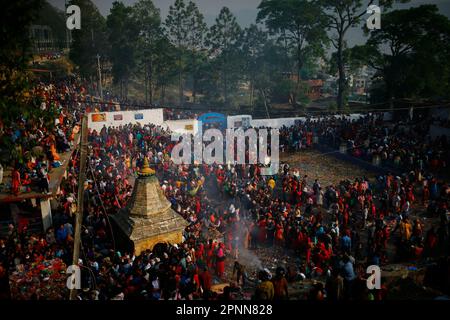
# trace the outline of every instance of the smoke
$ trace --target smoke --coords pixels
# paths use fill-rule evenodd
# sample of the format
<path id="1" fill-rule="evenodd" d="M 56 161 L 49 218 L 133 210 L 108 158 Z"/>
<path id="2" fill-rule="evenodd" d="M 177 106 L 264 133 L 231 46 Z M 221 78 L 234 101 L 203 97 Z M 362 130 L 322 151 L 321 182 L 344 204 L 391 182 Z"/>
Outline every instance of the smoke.
<path id="1" fill-rule="evenodd" d="M 248 268 L 259 270 L 263 269 L 263 265 L 262 262 L 252 251 L 245 248 L 239 248 L 239 257 L 238 259 L 239 263 L 240 263 L 244 265 Z"/>

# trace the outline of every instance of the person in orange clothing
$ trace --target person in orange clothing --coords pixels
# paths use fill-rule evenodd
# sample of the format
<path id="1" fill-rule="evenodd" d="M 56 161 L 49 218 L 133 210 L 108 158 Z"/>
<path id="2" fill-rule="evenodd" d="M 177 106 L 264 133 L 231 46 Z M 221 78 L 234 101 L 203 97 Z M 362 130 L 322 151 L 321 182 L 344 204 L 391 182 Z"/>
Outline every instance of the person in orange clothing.
<path id="1" fill-rule="evenodd" d="M 409 218 L 404 218 L 400 223 L 400 232 L 401 240 L 405 242 L 410 240 L 412 233 L 412 226 L 408 219 Z"/>
<path id="2" fill-rule="evenodd" d="M 284 242 L 284 229 L 282 224 L 280 223 L 279 223 L 276 225 L 275 240 L 276 245 L 281 246 L 283 246 Z"/>
<path id="3" fill-rule="evenodd" d="M 50 151 L 54 162 L 55 161 L 59 161 L 60 159 L 60 157 L 56 150 L 55 143 L 53 142 L 51 142 L 50 147 Z"/>

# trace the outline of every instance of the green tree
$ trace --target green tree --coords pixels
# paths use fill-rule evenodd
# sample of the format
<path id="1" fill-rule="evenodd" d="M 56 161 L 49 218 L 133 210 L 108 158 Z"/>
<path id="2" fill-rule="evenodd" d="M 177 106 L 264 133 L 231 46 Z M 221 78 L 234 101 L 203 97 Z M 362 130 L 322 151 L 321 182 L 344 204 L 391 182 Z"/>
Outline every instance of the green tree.
<path id="1" fill-rule="evenodd" d="M 166 88 L 177 75 L 176 50 L 170 42 L 167 37 L 161 37 L 156 41 L 155 46 L 155 52 L 158 53 L 154 55 L 154 59 L 152 63 L 154 75 L 155 83 L 155 91 L 159 89 L 160 104 L 164 106 L 166 97 Z"/>
<path id="2" fill-rule="evenodd" d="M 318 57 L 322 56 L 324 52 L 324 47 L 327 45 L 326 20 L 321 7 L 317 1 L 299 0 L 287 0 L 283 1 L 271 0 L 263 0 L 259 6 L 257 21 L 264 21 L 268 29 L 279 37 L 281 43 L 285 43 L 289 51 L 292 51 L 295 58 L 295 73 L 297 77 L 297 85 L 293 93 L 299 90 L 301 78 L 301 71 L 305 64 L 311 56 Z M 293 104 L 296 103 L 295 93 L 293 99 Z"/>
<path id="3" fill-rule="evenodd" d="M 161 22 L 160 11 L 156 8 L 151 0 L 139 0 L 133 7 L 132 18 L 138 28 L 136 33 L 138 36 L 136 58 L 137 59 L 138 71 L 144 73 L 145 87 L 146 102 L 152 104 L 157 81 L 156 78 L 155 61 L 160 59 L 161 42 L 163 41 L 164 37 Z"/>
<path id="4" fill-rule="evenodd" d="M 100 13 L 97 7 L 93 4 L 91 0 L 71 0 L 70 4 L 77 5 L 79 6 L 82 14 L 82 22 L 81 29 L 72 30 L 72 41 L 70 53 L 71 60 L 78 66 L 80 75 L 86 78 L 97 78 L 97 55 L 100 55 L 102 63 L 107 61 L 109 50 L 107 37 L 106 20 Z"/>
<path id="5" fill-rule="evenodd" d="M 124 5 L 123 3 L 115 1 L 107 18 L 108 39 L 111 46 L 110 58 L 112 66 L 113 83 L 120 86 L 120 97 L 127 97 L 129 80 L 135 67 L 135 52 L 137 44 L 137 27 L 135 22 L 132 18 L 132 8 Z"/>
<path id="6" fill-rule="evenodd" d="M 183 76 L 185 65 L 184 58 L 183 60 L 184 51 L 187 47 L 188 33 L 187 27 L 188 23 L 188 14 L 186 10 L 186 5 L 184 0 L 176 0 L 174 4 L 169 7 L 169 12 L 165 22 L 165 25 L 167 29 L 167 33 L 170 40 L 175 47 L 177 51 L 177 62 L 178 76 L 179 98 L 179 104 L 182 105 L 184 100 L 183 87 Z"/>
<path id="7" fill-rule="evenodd" d="M 333 33 L 330 37 L 331 42 L 337 51 L 335 56 L 338 69 L 338 87 L 337 104 L 338 110 L 343 110 L 345 96 L 344 93 L 346 89 L 346 80 L 344 59 L 343 52 L 346 46 L 345 36 L 350 28 L 357 26 L 361 23 L 361 18 L 366 14 L 368 6 L 375 4 L 374 0 L 365 1 L 359 0 L 319 0 L 320 3 L 327 18 L 328 29 Z M 379 0 L 378 5 L 383 7 L 384 10 L 389 9 L 394 1 L 401 2 L 407 2 L 410 0 Z"/>
<path id="8" fill-rule="evenodd" d="M 14 151 L 16 146 L 19 141 L 13 141 L 12 136 L 5 128 L 16 128 L 20 122 L 20 119 L 26 119 L 27 123 L 31 125 L 41 120 L 45 125 L 52 126 L 47 120 L 53 116 L 52 109 L 43 111 L 39 108 L 40 104 L 39 99 L 33 99 L 31 93 L 32 75 L 27 72 L 32 56 L 30 40 L 30 26 L 37 21 L 43 2 L 39 0 L 18 0 L 3 2 L 2 12 L 0 21 L 1 27 L 0 36 L 0 40 L 2 44 L 0 48 L 0 161 L 4 164 L 8 164 L 17 157 Z"/>
<path id="9" fill-rule="evenodd" d="M 2 12 L 0 39 L 2 44 L 0 48 L 0 121 L 7 126 L 14 123 L 18 117 L 23 116 L 26 118 L 35 116 L 35 108 L 30 103 L 28 92 L 29 88 L 29 75 L 26 70 L 31 59 L 29 28 L 38 17 L 39 12 L 43 2 L 39 0 L 20 0 L 5 2 Z"/>
<path id="10" fill-rule="evenodd" d="M 260 67 L 264 62 L 264 50 L 268 40 L 268 36 L 267 33 L 258 28 L 256 25 L 252 24 L 247 28 L 243 30 L 242 37 L 240 41 L 240 47 L 244 61 L 244 70 L 246 75 L 246 79 L 249 83 L 250 87 L 250 98 L 249 103 L 253 108 L 254 104 L 255 83 L 260 72 L 264 70 Z"/>
<path id="11" fill-rule="evenodd" d="M 438 8 L 434 5 L 422 5 L 422 6 L 405 10 L 396 10 L 383 15 L 383 27 L 379 30 L 371 31 L 366 45 L 352 48 L 350 56 L 354 60 L 364 62 L 376 70 L 384 83 L 384 101 L 389 101 L 392 107 L 394 98 L 441 97 L 448 96 L 450 89 L 449 73 L 450 43 L 450 19 L 438 13 Z M 380 95 L 380 86 L 376 87 Z"/>
<path id="12" fill-rule="evenodd" d="M 33 24 L 41 25 L 45 25 L 51 27 L 52 33 L 56 46 L 61 49 L 66 47 L 66 30 L 67 32 L 66 23 L 66 17 L 64 12 L 54 7 L 46 1 L 43 1 L 43 3 L 36 20 Z"/>
<path id="13" fill-rule="evenodd" d="M 210 56 L 214 59 L 220 73 L 221 85 L 223 89 L 223 97 L 226 106 L 229 102 L 229 95 L 230 87 L 233 87 L 237 84 L 238 80 L 237 74 L 239 70 L 239 53 L 237 44 L 241 34 L 241 29 L 235 17 L 227 7 L 223 7 L 210 30 L 207 36 L 207 44 L 210 48 Z"/>
<path id="14" fill-rule="evenodd" d="M 204 20 L 204 16 L 199 10 L 197 6 L 194 2 L 190 1 L 186 8 L 187 24 L 186 22 L 187 39 L 186 43 L 189 57 L 188 69 L 191 74 L 192 82 L 192 93 L 194 104 L 196 101 L 196 96 L 199 77 L 201 76 L 200 69 L 202 64 L 205 63 L 207 57 L 204 50 L 205 42 L 205 36 L 207 32 L 207 26 Z"/>

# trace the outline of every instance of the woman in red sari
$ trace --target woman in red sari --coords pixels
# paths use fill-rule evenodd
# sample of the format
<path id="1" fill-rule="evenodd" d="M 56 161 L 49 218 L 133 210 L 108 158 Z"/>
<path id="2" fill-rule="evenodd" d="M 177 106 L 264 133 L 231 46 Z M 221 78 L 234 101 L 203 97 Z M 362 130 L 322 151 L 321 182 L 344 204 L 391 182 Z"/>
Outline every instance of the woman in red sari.
<path id="1" fill-rule="evenodd" d="M 12 176 L 12 180 L 11 185 L 12 183 L 11 189 L 12 193 L 17 196 L 19 194 L 20 190 L 21 183 L 20 174 L 19 172 L 15 167 L 11 174 Z"/>
<path id="2" fill-rule="evenodd" d="M 211 239 L 210 241 L 206 247 L 206 262 L 208 267 L 212 269 L 213 261 L 215 246 L 215 241 L 214 243 Z"/>
<path id="3" fill-rule="evenodd" d="M 216 260 L 216 273 L 219 278 L 220 278 L 223 276 L 225 268 L 225 260 L 224 245 L 225 244 L 221 243 L 217 251 Z"/>
<path id="4" fill-rule="evenodd" d="M 284 242 L 284 229 L 282 224 L 280 223 L 278 223 L 276 227 L 275 239 L 276 245 L 281 246 L 283 246 Z"/>
<path id="5" fill-rule="evenodd" d="M 258 224 L 259 230 L 258 236 L 258 240 L 261 245 L 264 245 L 266 242 L 267 233 L 266 228 L 267 222 L 266 224 L 266 219 L 262 219 Z"/>
<path id="6" fill-rule="evenodd" d="M 407 193 L 407 199 L 411 204 L 415 201 L 415 197 L 413 192 L 413 188 L 411 187 L 409 187 Z"/>

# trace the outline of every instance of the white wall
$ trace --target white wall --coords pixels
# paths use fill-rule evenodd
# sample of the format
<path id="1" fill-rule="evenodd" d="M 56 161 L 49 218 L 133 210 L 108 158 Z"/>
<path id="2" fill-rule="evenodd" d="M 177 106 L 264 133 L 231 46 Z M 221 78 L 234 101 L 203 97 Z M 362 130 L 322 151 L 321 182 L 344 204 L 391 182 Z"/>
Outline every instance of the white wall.
<path id="1" fill-rule="evenodd" d="M 231 129 L 236 127 L 236 123 L 239 122 L 244 122 L 248 119 L 250 126 L 252 123 L 252 116 L 250 115 L 238 115 L 234 116 L 228 116 L 227 119 L 227 128 Z"/>
<path id="2" fill-rule="evenodd" d="M 283 126 L 285 126 L 289 127 L 294 125 L 297 120 L 304 122 L 306 121 L 306 117 L 297 117 L 293 118 L 286 118 L 264 119 L 253 119 L 250 124 L 254 127 L 263 127 L 280 128 Z M 350 114 L 349 116 L 345 116 L 345 118 L 352 120 L 356 120 L 364 116 L 363 114 Z M 315 121 L 321 118 L 317 117 L 311 117 L 310 120 Z M 338 115 L 334 116 L 337 118 L 341 118 L 343 116 Z"/>
<path id="3" fill-rule="evenodd" d="M 143 125 L 151 123 L 169 128 L 174 132 L 181 133 L 191 133 L 195 134 L 201 130 L 199 123 L 196 119 L 176 120 L 169 120 L 164 122 L 163 115 L 163 109 L 151 109 L 135 111 L 118 111 L 112 112 L 90 113 L 88 117 L 88 126 L 90 129 L 99 131 L 104 125 L 108 127 L 139 123 Z M 234 128 L 236 121 L 241 121 L 245 118 L 249 119 L 251 127 L 263 127 L 280 128 L 283 126 L 293 126 L 296 120 L 306 121 L 305 117 L 286 118 L 266 119 L 254 119 L 249 115 L 227 116 L 227 128 Z M 105 114 L 106 118 L 106 121 L 100 122 L 92 122 L 92 116 L 97 114 Z M 351 114 L 351 115 L 345 117 L 352 120 L 358 119 L 365 115 L 359 114 Z M 143 114 L 143 119 L 141 120 L 135 119 L 135 114 Z M 122 115 L 122 120 L 114 120 L 114 115 Z M 185 126 L 193 126 L 193 130 L 187 130 Z M 311 120 L 317 120 L 317 117 L 312 117 Z M 338 118 L 342 116 L 334 116 Z"/>
<path id="4" fill-rule="evenodd" d="M 286 118 L 266 119 L 253 119 L 251 122 L 252 127 L 263 127 L 280 128 L 283 126 L 290 126 L 294 125 L 296 120 L 300 120 L 304 121 L 307 119 L 303 117 L 299 117 L 297 118 Z"/>
<path id="5" fill-rule="evenodd" d="M 135 124 L 139 123 L 143 125 L 148 124 L 162 125 L 164 121 L 163 114 L 163 109 L 151 109 L 135 111 L 120 111 L 110 112 L 90 113 L 88 116 L 88 126 L 90 129 L 100 131 L 104 126 L 109 127 L 118 127 L 116 126 L 131 124 L 129 123 Z M 106 116 L 106 121 L 98 122 L 93 122 L 92 120 L 93 116 L 103 114 Z M 135 114 L 142 114 L 144 119 L 135 119 Z M 122 115 L 122 120 L 114 120 L 114 115 Z"/>
<path id="6" fill-rule="evenodd" d="M 199 128 L 199 121 L 198 121 L 194 119 L 188 119 L 186 120 L 168 120 L 163 123 L 163 127 L 164 126 L 172 131 L 172 132 L 182 134 L 194 134 L 194 135 L 202 128 Z"/>

